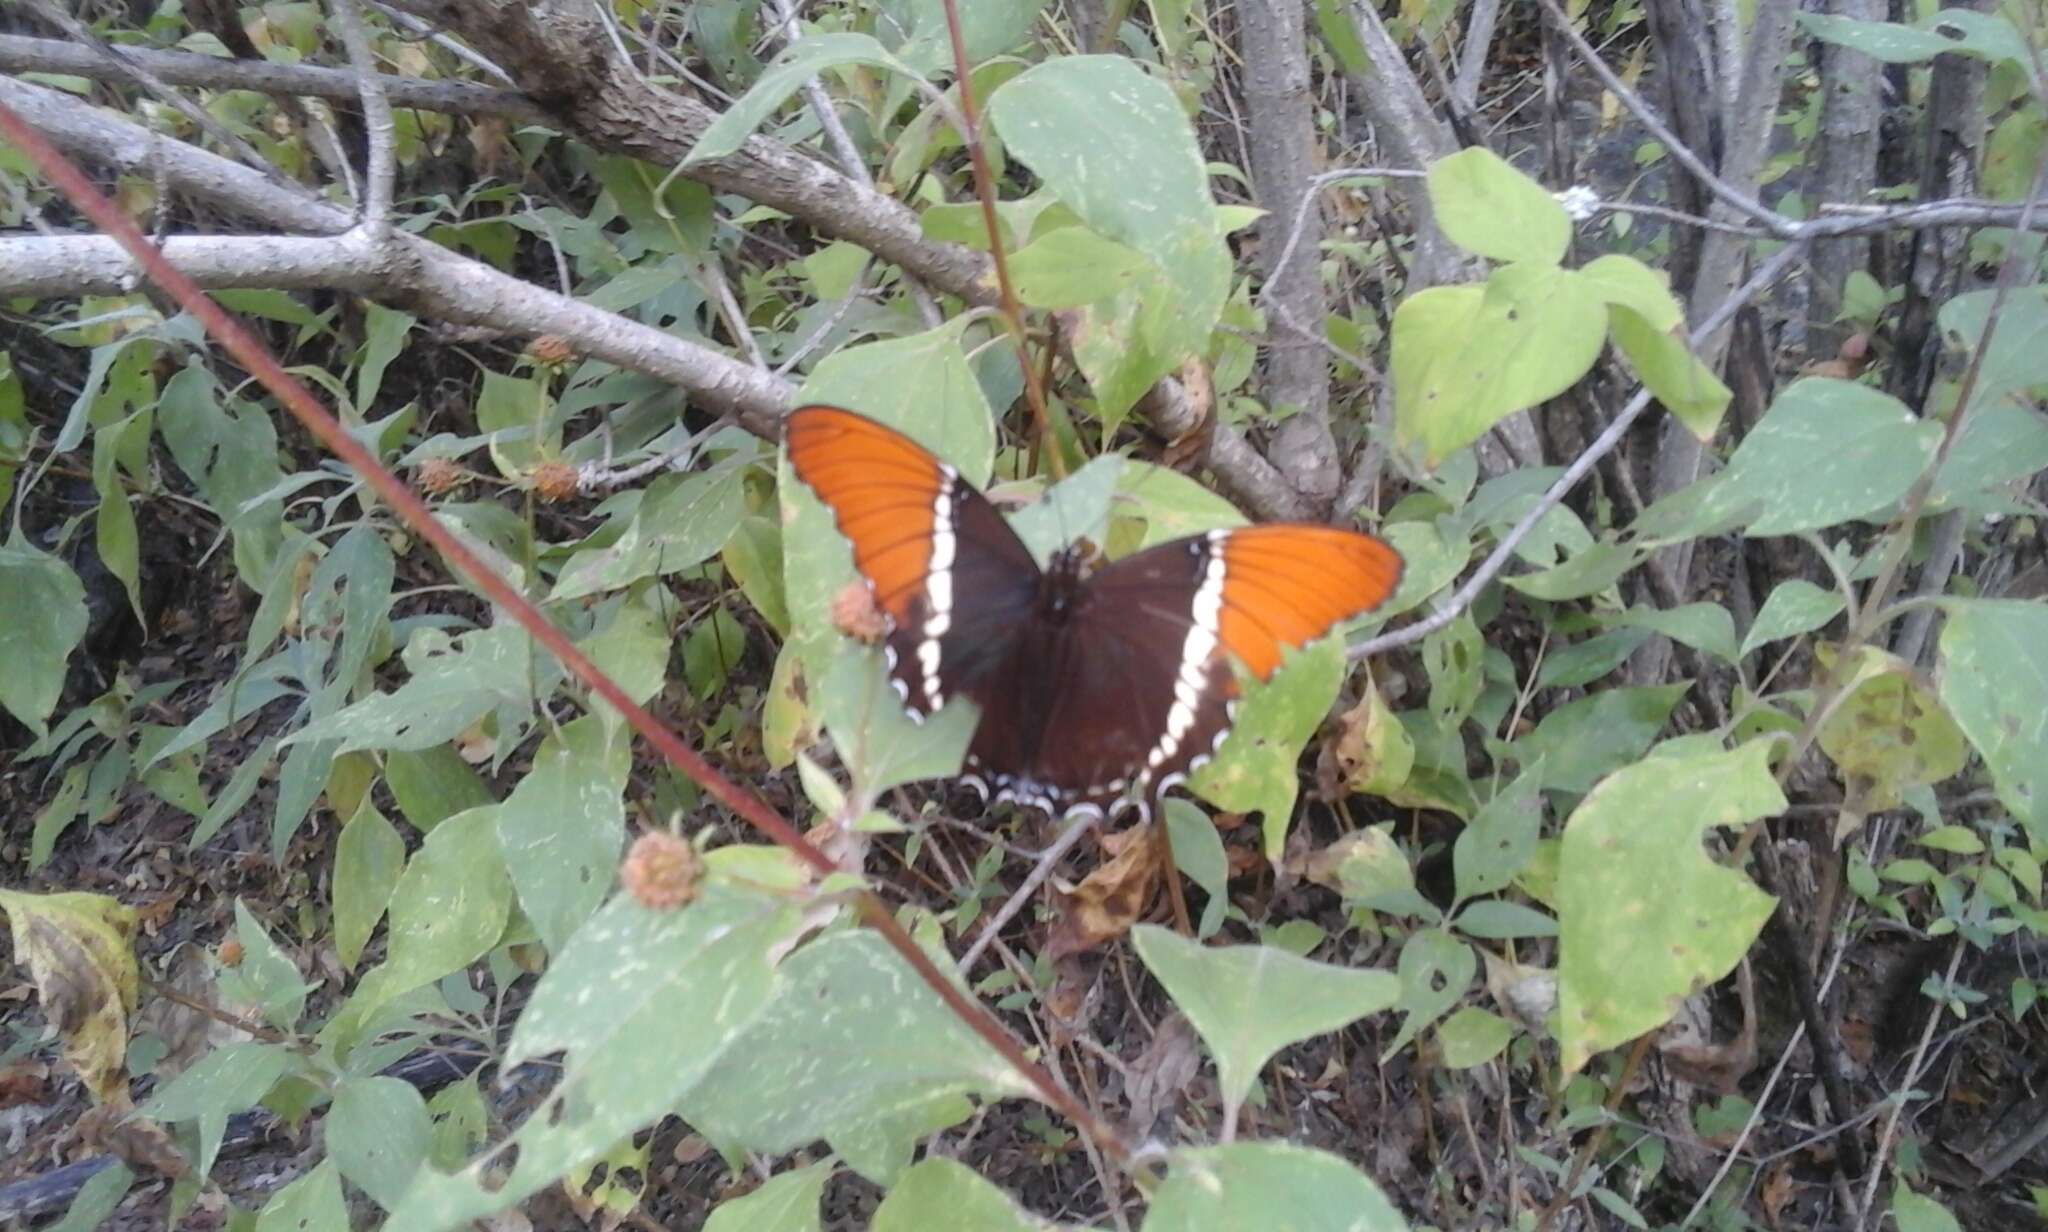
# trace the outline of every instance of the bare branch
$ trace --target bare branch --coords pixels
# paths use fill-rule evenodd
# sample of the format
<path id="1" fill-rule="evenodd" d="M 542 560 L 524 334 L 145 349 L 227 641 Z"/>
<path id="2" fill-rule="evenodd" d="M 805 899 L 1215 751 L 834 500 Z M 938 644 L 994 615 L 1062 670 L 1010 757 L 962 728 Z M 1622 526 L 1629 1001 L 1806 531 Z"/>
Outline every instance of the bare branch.
<path id="1" fill-rule="evenodd" d="M 153 158 L 174 188 L 226 202 L 273 225 L 293 226 L 317 237 L 179 237 L 166 242 L 172 261 L 211 286 L 337 287 L 450 321 L 533 335 L 556 333 L 587 355 L 675 383 L 715 410 L 733 412 L 750 431 L 772 437 L 794 394 L 788 383 L 705 347 L 512 277 L 432 243 L 394 232 L 380 245 L 350 226 L 348 215 L 333 205 L 273 186 L 256 172 L 209 152 L 163 138 L 63 93 L 0 77 L 0 102 L 18 111 L 60 148 L 122 167 Z M 101 237 L 80 237 L 0 239 L 0 287 L 10 294 L 70 295 L 131 290 L 138 271 Z"/>
<path id="2" fill-rule="evenodd" d="M 214 90 L 247 90 L 281 96 L 300 96 L 351 102 L 359 95 L 353 72 L 332 68 L 224 58 L 193 53 L 125 47 L 118 51 L 122 59 L 148 71 L 167 85 Z M 380 81 L 390 101 L 397 106 L 447 113 L 503 117 L 519 123 L 553 127 L 555 119 L 517 91 L 385 74 Z M 86 47 L 65 41 L 0 34 L 0 73 L 46 72 L 63 73 L 101 80 L 119 80 L 126 75 Z"/>
<path id="3" fill-rule="evenodd" d="M 200 130 L 234 153 L 244 164 L 257 169 L 275 181 L 284 182 L 282 174 L 266 159 L 245 141 L 126 53 L 109 45 L 83 23 L 45 0 L 32 0 L 31 9 L 45 22 L 64 31 L 105 75 L 134 82 L 177 111 Z"/>
<path id="4" fill-rule="evenodd" d="M 389 230 L 395 172 L 395 126 L 389 102 L 355 0 L 330 0 L 343 43 L 352 65 L 361 98 L 368 143 L 368 168 L 360 210 L 362 222 L 376 238 Z"/>
<path id="5" fill-rule="evenodd" d="M 1303 346 L 1293 331 L 1322 335 L 1327 306 L 1320 275 L 1321 224 L 1314 174 L 1316 143 L 1303 7 L 1301 0 L 1244 0 L 1238 7 L 1240 49 L 1246 67 L 1243 77 L 1251 139 L 1251 173 L 1258 202 L 1269 211 L 1261 223 L 1259 252 L 1264 269 L 1260 300 L 1270 306 L 1261 394 L 1274 412 L 1291 410 L 1272 433 L 1271 458 L 1311 506 L 1325 511 L 1333 504 L 1342 477 L 1329 417 L 1329 369 L 1320 351 Z"/>

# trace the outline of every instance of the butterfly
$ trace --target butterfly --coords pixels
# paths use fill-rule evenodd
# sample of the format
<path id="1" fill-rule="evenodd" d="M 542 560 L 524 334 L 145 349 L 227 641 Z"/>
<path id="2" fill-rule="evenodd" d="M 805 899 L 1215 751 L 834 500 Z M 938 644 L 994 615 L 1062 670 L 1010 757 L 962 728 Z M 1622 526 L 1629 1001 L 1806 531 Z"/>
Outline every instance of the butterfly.
<path id="1" fill-rule="evenodd" d="M 993 504 L 953 467 L 907 436 L 855 412 L 819 404 L 795 410 L 785 420 L 785 443 L 791 468 L 830 510 L 884 619 L 883 646 L 892 685 L 911 716 L 921 721 L 955 697 L 968 697 L 981 711 L 961 778 L 984 796 L 1065 815 L 1151 814 L 1161 795 L 1213 756 L 1232 726 L 1239 689 L 1233 661 L 1255 680 L 1269 680 L 1284 655 L 1385 602 L 1400 582 L 1403 560 L 1390 545 L 1362 533 L 1320 525 L 1287 523 L 1216 530 L 1151 546 L 1088 573 L 1086 548 L 1069 543 L 1042 568 Z"/>

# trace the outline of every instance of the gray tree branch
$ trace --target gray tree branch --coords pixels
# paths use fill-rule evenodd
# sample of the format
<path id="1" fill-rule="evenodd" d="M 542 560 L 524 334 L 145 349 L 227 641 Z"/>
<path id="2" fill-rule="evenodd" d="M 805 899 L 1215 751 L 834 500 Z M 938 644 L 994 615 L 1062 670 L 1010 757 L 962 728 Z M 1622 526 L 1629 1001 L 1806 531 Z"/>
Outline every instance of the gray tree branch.
<path id="1" fill-rule="evenodd" d="M 1246 0 L 1237 7 L 1244 88 L 1251 141 L 1251 174 L 1258 203 L 1268 211 L 1260 224 L 1259 251 L 1264 279 L 1259 298 L 1268 315 L 1262 388 L 1266 406 L 1286 417 L 1274 431 L 1269 456 L 1311 506 L 1325 515 L 1336 498 L 1341 476 L 1329 405 L 1329 365 L 1320 349 L 1302 339 L 1302 332 L 1320 336 L 1328 308 L 1320 277 L 1321 218 L 1314 199 L 1316 135 L 1305 34 L 1304 0 Z"/>

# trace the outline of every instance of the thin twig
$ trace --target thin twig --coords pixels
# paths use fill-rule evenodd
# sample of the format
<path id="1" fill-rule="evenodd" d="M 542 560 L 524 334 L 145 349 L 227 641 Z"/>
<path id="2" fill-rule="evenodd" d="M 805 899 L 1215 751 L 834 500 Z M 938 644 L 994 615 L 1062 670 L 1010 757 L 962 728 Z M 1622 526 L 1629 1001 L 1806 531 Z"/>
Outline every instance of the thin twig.
<path id="1" fill-rule="evenodd" d="M 1043 454 L 1055 480 L 1065 477 L 1064 456 L 1054 435 L 1037 367 L 1032 361 L 1024 313 L 1011 278 L 998 214 L 994 176 L 980 133 L 980 121 L 971 78 L 972 65 L 966 51 L 958 0 L 942 0 L 953 58 L 959 99 L 957 123 L 969 156 L 999 292 L 1000 315 L 1011 336 Z"/>
<path id="2" fill-rule="evenodd" d="M 957 962 L 958 969 L 963 972 L 970 971 L 980 956 L 1050 875 L 1067 852 L 1097 825 L 1099 818 L 1085 816 L 1071 822 L 1040 855 L 1031 872 L 984 926 L 979 936 Z"/>
<path id="3" fill-rule="evenodd" d="M 1776 238 L 1795 239 L 1796 228 L 1784 217 L 1724 181 L 1662 121 L 1653 109 L 1615 73 L 1579 31 L 1555 0 L 1537 0 L 1550 20 L 1606 89 L 1612 92 L 1678 163 L 1725 203 L 1760 223 Z"/>

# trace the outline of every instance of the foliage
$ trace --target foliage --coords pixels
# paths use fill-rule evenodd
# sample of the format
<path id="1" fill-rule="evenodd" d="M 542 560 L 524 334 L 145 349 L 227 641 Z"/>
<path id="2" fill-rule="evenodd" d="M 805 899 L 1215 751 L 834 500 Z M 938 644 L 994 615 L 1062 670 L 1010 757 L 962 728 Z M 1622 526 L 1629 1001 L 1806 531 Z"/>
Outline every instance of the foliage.
<path id="1" fill-rule="evenodd" d="M 1675 241 L 1616 211 L 1590 222 L 1513 158 L 1476 146 L 1429 163 L 1405 208 L 1312 245 L 1325 321 L 1294 322 L 1266 270 L 1291 235 L 1252 150 L 1218 135 L 1212 99 L 1245 93 L 1217 5 L 1119 4 L 1102 39 L 1050 6 L 962 0 L 958 66 L 945 2 L 847 0 L 781 26 L 772 6 L 618 2 L 620 29 L 688 41 L 722 108 L 672 166 L 598 133 L 400 108 L 396 230 L 513 281 L 562 284 L 590 317 L 747 362 L 781 402 L 848 405 L 917 438 L 1001 504 L 1034 554 L 1084 539 L 1110 557 L 1245 520 L 1246 473 L 1291 482 L 1281 442 L 1314 417 L 1360 466 L 1349 509 L 1407 561 L 1395 598 L 1245 687 L 1232 736 L 1150 831 L 1108 838 L 1086 882 L 1055 881 L 1054 914 L 1127 895 L 1083 948 L 1129 946 L 1126 992 L 1151 1038 L 1096 1040 L 1094 962 L 1012 927 L 994 968 L 955 967 L 1044 836 L 1006 811 L 962 835 L 931 783 L 957 774 L 978 716 L 962 704 L 913 723 L 837 608 L 854 573 L 847 543 L 758 422 L 707 378 L 683 395 L 632 351 L 463 341 L 410 308 L 277 283 L 222 291 L 381 464 L 410 475 L 443 524 L 606 673 L 733 779 L 778 802 L 840 866 L 830 876 L 761 838 L 645 745 L 505 608 L 437 560 L 365 478 L 327 459 L 179 313 L 144 292 L 14 299 L 0 369 L 0 706 L 11 751 L 8 934 L 64 1062 L 96 1103 L 164 1128 L 189 1169 L 171 1202 L 219 1201 L 236 1228 L 346 1229 L 359 1196 L 393 1229 L 457 1228 L 553 1193 L 607 1227 L 642 1214 L 682 1126 L 699 1149 L 710 1228 L 818 1228 L 832 1186 L 874 1189 L 873 1227 L 1047 1228 L 1046 1211 L 1128 1207 L 1144 1229 L 1345 1228 L 1507 1224 L 1529 1180 L 1635 1227 L 1678 1220 L 1664 1154 L 1747 1132 L 1747 1105 L 1690 1106 L 1693 1136 L 1618 1111 L 1652 1040 L 1674 1071 L 1713 1051 L 1687 1042 L 1790 897 L 1774 869 L 1805 810 L 1855 928 L 1879 917 L 1978 954 L 2048 930 L 2048 605 L 1992 583 L 2040 549 L 2048 313 L 2031 236 L 1989 225 L 1971 242 L 2003 281 L 1916 305 L 1860 269 L 1834 323 L 1903 334 L 1914 316 L 1946 366 L 1906 389 L 1897 352 L 1873 367 L 1812 367 L 1742 406 L 1669 276 Z M 1396 1188 L 1387 1152 L 1339 1137 L 1290 1143 L 1360 1073 L 1422 1110 L 1484 1090 L 1525 1127 L 1504 1204 Z M 1985 192 L 2015 202 L 2037 181 L 2044 130 L 2030 37 L 2006 15 L 1946 9 L 1905 25 L 1800 14 L 1811 38 L 1917 71 L 1953 51 L 1989 73 Z M 927 245 L 928 269 L 723 168 L 816 138 L 820 90 L 864 179 L 905 204 L 897 246 Z M 102 854 L 144 839 L 193 864 L 230 866 L 181 960 Z M 1112 1125 L 1178 1057 L 1189 1099 L 1126 1143 L 1074 1123 L 954 1000 L 975 999 Z M 254 1199 L 211 1189 L 233 1117 L 255 1110 L 322 1130 L 300 1176 Z M 1639 385 L 1669 419 L 1636 436 L 1703 442 L 1709 463 L 1640 493 L 1638 457 L 1591 466 L 1604 394 Z M 326 125 L 252 90 L 206 89 L 210 119 L 295 177 L 322 174 Z M 235 30 L 281 65 L 337 57 L 315 5 L 247 5 Z M 181 1051 L 138 1011 L 185 961 L 226 1034 Z M 1915 986 L 1913 1003 L 2041 1025 L 2032 982 L 1980 989 L 1948 977 Z M 1346 5 L 1318 4 L 1314 82 L 1382 72 Z M 1328 346 L 1329 409 L 1281 404 L 1269 368 L 1283 346 Z M 0 148 L 5 220 L 70 216 L 21 152 Z M 410 77 L 466 79 L 474 70 L 375 16 L 377 53 Z M 166 6 L 136 29 L 93 15 L 116 41 L 218 51 L 203 18 Z M 1902 1148 L 1888 1202 L 1900 1228 L 1958 1227 Z M 425 1093 L 391 1067 L 454 1039 L 489 1068 Z M 1435 56 L 1470 5 L 1400 5 L 1394 36 Z M 113 177 L 130 215 L 197 231 L 147 174 Z M 138 1175 L 123 1165 L 77 1196 L 67 1227 L 106 1219 Z M 1540 422 L 1557 465 L 1500 465 L 1495 435 Z M 1310 205 L 1363 220 L 1385 184 L 1360 171 Z M 1759 1179 L 1744 1167 L 1697 1201 L 1733 1228 Z M 887 902 L 938 977 L 884 941 L 864 903 Z M 1034 1182 L 1079 1159 L 1108 1193 L 1080 1201 Z M 670 841 L 657 870 L 625 852 L 645 834 Z M 520 1110 L 499 1094 L 534 1072 L 546 1090 Z M 1582 16 L 1639 39 L 1628 5 Z M 1349 651 L 1390 630 L 1400 642 L 1361 665 Z"/>

